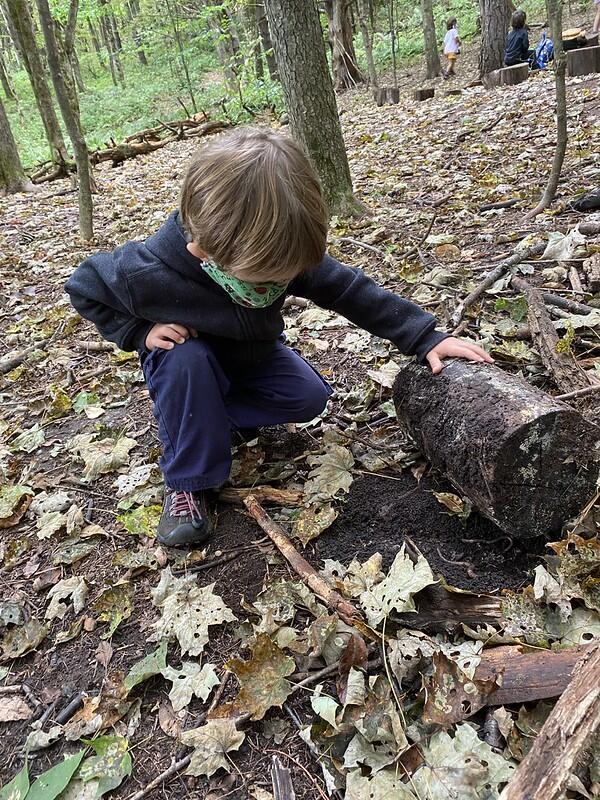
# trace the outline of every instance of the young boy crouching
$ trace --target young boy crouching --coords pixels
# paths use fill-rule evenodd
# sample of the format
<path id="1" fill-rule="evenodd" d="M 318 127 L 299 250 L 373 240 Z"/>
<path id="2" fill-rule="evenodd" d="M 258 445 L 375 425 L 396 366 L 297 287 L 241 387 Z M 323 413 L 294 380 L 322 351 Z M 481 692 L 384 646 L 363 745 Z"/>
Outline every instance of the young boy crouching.
<path id="1" fill-rule="evenodd" d="M 211 140 L 199 152 L 184 177 L 179 210 L 146 242 L 128 242 L 111 253 L 98 253 L 80 264 L 65 287 L 77 312 L 94 323 L 102 336 L 125 350 L 139 351 L 163 449 L 160 465 L 165 479 L 165 500 L 157 535 L 162 544 L 177 546 L 202 543 L 212 532 L 211 493 L 230 477 L 232 431 L 309 420 L 322 413 L 331 391 L 326 382 L 301 356 L 282 342 L 282 307 L 287 294 L 302 297 L 342 315 L 374 335 L 392 341 L 401 351 L 429 364 L 435 374 L 442 369 L 442 358 L 452 356 L 481 362 L 492 360 L 481 348 L 435 330 L 436 319 L 411 302 L 381 288 L 359 269 L 347 267 L 326 254 L 327 217 L 319 182 L 305 153 L 290 139 L 270 130 L 246 127 Z"/>

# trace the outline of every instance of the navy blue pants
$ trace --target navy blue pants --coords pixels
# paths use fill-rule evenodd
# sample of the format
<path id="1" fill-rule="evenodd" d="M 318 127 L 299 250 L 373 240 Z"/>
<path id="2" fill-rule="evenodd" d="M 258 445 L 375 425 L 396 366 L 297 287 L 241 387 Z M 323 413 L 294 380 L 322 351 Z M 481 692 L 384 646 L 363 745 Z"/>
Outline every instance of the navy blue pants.
<path id="1" fill-rule="evenodd" d="M 278 342 L 272 355 L 252 368 L 232 368 L 217 358 L 213 348 L 206 340 L 190 338 L 186 343 L 176 346 L 171 350 L 155 349 L 144 359 L 143 368 L 158 425 L 159 437 L 163 446 L 163 453 L 160 464 L 167 486 L 177 491 L 193 491 L 218 487 L 228 479 L 231 465 L 231 429 L 259 427 L 294 422 L 309 421 L 321 413 L 331 392 L 327 384 L 308 363 L 288 347 Z"/>

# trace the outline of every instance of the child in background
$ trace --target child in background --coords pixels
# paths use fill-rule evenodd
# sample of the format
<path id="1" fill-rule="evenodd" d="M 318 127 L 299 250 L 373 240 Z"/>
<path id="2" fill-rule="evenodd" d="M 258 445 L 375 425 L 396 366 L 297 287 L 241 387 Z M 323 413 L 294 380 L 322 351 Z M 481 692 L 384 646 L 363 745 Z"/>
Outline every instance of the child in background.
<path id="1" fill-rule="evenodd" d="M 600 0 L 594 0 L 595 9 L 596 9 L 595 17 L 592 29 L 593 32 L 600 32 Z"/>
<path id="2" fill-rule="evenodd" d="M 525 26 L 526 20 L 526 16 L 525 12 L 521 10 L 517 10 L 512 15 L 511 22 L 512 30 L 508 33 L 504 58 L 504 62 L 505 66 L 512 66 L 529 61 L 532 54 L 529 48 L 528 32 Z"/>
<path id="3" fill-rule="evenodd" d="M 172 213 L 160 230 L 143 242 L 129 242 L 110 253 L 99 253 L 82 262 L 65 286 L 78 313 L 95 323 L 101 335 L 122 349 L 139 351 L 164 451 L 160 463 L 165 481 L 165 501 L 156 536 L 163 545 L 176 546 L 202 543 L 213 530 L 212 493 L 230 477 L 232 432 L 292 422 L 310 421 L 324 410 L 331 391 L 322 377 L 301 356 L 284 344 L 282 308 L 287 294 L 304 297 L 345 317 L 375 335 L 392 341 L 403 353 L 415 356 L 437 373 L 443 369 L 442 359 L 452 356 L 485 363 L 493 360 L 477 346 L 435 330 L 436 319 L 411 302 L 378 286 L 360 270 L 343 265 L 325 253 L 328 221 L 319 183 L 306 154 L 290 139 L 270 130 L 245 128 L 215 138 L 203 146 L 184 177 L 179 211 Z"/>
<path id="4" fill-rule="evenodd" d="M 447 22 L 447 32 L 445 35 L 443 43 L 444 51 L 448 64 L 447 69 L 442 73 L 444 78 L 448 78 L 455 75 L 455 65 L 460 51 L 461 41 L 458 34 L 456 18 L 450 18 Z"/>

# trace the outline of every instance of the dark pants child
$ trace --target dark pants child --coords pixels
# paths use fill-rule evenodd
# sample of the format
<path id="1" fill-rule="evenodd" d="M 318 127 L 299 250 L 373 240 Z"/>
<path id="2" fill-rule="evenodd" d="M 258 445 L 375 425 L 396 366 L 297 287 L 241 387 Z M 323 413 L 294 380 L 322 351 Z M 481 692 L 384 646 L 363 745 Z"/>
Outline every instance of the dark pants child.
<path id="1" fill-rule="evenodd" d="M 307 362 L 289 348 L 280 343 L 276 343 L 272 356 L 249 368 L 223 356 L 206 338 L 190 339 L 185 344 L 177 345 L 171 350 L 155 349 L 144 358 L 143 369 L 154 407 L 164 454 L 159 462 L 169 490 L 189 493 L 220 486 L 228 479 L 231 465 L 231 430 L 311 420 L 323 411 L 331 391 L 325 382 Z"/>

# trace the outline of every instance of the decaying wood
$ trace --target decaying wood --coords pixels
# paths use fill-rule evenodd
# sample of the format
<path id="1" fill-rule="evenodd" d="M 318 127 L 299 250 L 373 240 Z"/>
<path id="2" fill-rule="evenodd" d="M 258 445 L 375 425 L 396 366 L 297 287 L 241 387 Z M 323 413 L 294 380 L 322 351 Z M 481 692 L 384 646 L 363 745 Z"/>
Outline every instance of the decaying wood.
<path id="1" fill-rule="evenodd" d="M 386 104 L 399 104 L 400 92 L 399 88 L 393 87 L 382 87 L 374 90 L 373 95 L 376 105 L 380 107 Z"/>
<path id="2" fill-rule="evenodd" d="M 590 644 L 554 651 L 548 650 L 532 649 L 519 645 L 502 646 L 485 649 L 475 673 L 475 678 L 484 681 L 492 680 L 501 676 L 500 685 L 486 697 L 486 705 L 495 706 L 531 702 L 560 696 L 568 686 L 576 666 L 584 656 L 595 648 L 598 644 Z"/>
<path id="3" fill-rule="evenodd" d="M 583 287 L 581 281 L 577 268 L 574 265 L 569 268 L 569 281 L 576 297 L 583 297 L 584 293 Z"/>
<path id="4" fill-rule="evenodd" d="M 486 88 L 491 88 L 501 86 L 515 85 L 527 80 L 529 76 L 529 64 L 526 62 L 516 65 L 495 70 L 489 73 L 482 78 L 483 83 Z"/>
<path id="5" fill-rule="evenodd" d="M 271 775 L 274 800 L 295 800 L 295 794 L 292 783 L 290 770 L 282 764 L 280 760 L 276 755 L 272 757 Z"/>
<path id="6" fill-rule="evenodd" d="M 595 646 L 573 670 L 573 678 L 553 709 L 536 738 L 530 751 L 518 767 L 513 777 L 500 796 L 500 800 L 557 800 L 562 796 L 572 770 L 583 748 L 600 726 L 600 646 Z"/>
<path id="7" fill-rule="evenodd" d="M 268 486 L 257 486 L 250 489 L 242 488 L 225 488 L 220 491 L 219 498 L 222 502 L 239 505 L 243 505 L 245 500 L 249 495 L 253 495 L 259 502 L 265 502 L 286 507 L 303 505 L 305 499 L 304 493 L 298 490 L 280 489 Z"/>
<path id="8" fill-rule="evenodd" d="M 560 296 L 542 289 L 541 294 L 543 300 L 547 305 L 551 305 L 573 314 L 582 315 L 586 315 L 594 311 L 593 307 L 581 302 Z M 514 277 L 511 281 L 516 288 Z"/>
<path id="9" fill-rule="evenodd" d="M 456 328 L 461 321 L 467 309 L 476 303 L 485 292 L 485 291 L 493 286 L 495 282 L 505 275 L 511 267 L 515 266 L 522 262 L 540 254 L 546 249 L 546 242 L 540 242 L 528 248 L 516 252 L 487 273 L 477 286 L 469 293 L 463 302 L 459 304 L 453 313 L 450 320 L 450 324 L 452 328 Z"/>
<path id="10" fill-rule="evenodd" d="M 513 276 L 511 283 L 516 288 L 523 293 L 526 298 L 528 307 L 527 316 L 530 330 L 542 362 L 552 375 L 561 392 L 566 393 L 588 387 L 591 383 L 586 373 L 578 364 L 570 351 L 560 352 L 558 348 L 560 338 L 545 307 L 542 292 L 517 276 Z"/>
<path id="11" fill-rule="evenodd" d="M 435 88 L 423 88 L 421 89 L 414 90 L 413 95 L 413 99 L 418 102 L 419 102 L 433 98 L 435 94 Z"/>
<path id="12" fill-rule="evenodd" d="M 597 444 L 600 440 L 600 428 L 584 419 L 577 411 L 546 394 L 518 376 L 506 373 L 494 366 L 450 360 L 441 374 L 434 376 L 428 368 L 411 363 L 401 367 L 393 389 L 398 418 L 422 451 L 480 511 L 506 532 L 519 538 L 559 532 L 564 522 L 578 513 L 593 493 L 600 468 Z"/>
<path id="13" fill-rule="evenodd" d="M 600 233 L 600 220 L 594 219 L 595 220 L 586 221 L 579 223 L 578 228 L 580 232 L 584 235 L 588 236 L 592 236 L 596 235 Z"/>
<path id="14" fill-rule="evenodd" d="M 567 52 L 567 74 L 572 77 L 590 74 L 600 72 L 600 46 L 589 46 L 588 47 L 578 48 Z"/>
<path id="15" fill-rule="evenodd" d="M 417 613 L 396 614 L 391 617 L 395 623 L 417 630 L 428 632 L 440 632 L 451 633 L 458 629 L 463 623 L 471 627 L 486 626 L 500 627 L 504 621 L 501 598 L 491 595 L 479 595 L 466 592 L 452 592 L 437 583 L 423 589 L 416 597 Z"/>
<path id="16" fill-rule="evenodd" d="M 492 210 L 496 210 L 510 208 L 522 202 L 519 198 L 513 198 L 508 200 L 484 204 L 479 207 L 479 213 L 481 213 Z"/>
<path id="17" fill-rule="evenodd" d="M 249 495 L 243 502 L 251 515 L 273 542 L 284 557 L 301 578 L 305 584 L 347 623 L 351 624 L 359 618 L 359 613 L 355 607 L 329 586 L 327 582 L 296 549 L 287 536 L 283 528 L 272 520 L 253 495 Z"/>
<path id="18" fill-rule="evenodd" d="M 583 263 L 583 268 L 587 278 L 587 284 L 590 292 L 593 293 L 600 292 L 600 253 L 595 253 Z"/>

